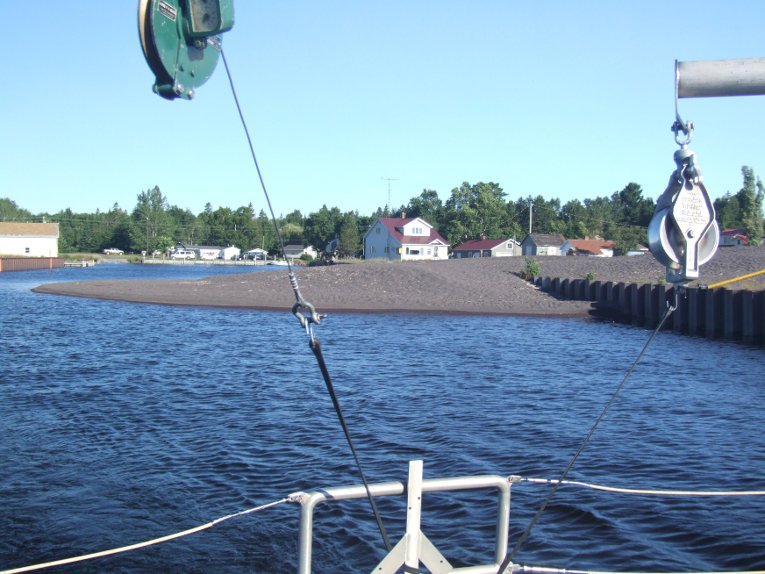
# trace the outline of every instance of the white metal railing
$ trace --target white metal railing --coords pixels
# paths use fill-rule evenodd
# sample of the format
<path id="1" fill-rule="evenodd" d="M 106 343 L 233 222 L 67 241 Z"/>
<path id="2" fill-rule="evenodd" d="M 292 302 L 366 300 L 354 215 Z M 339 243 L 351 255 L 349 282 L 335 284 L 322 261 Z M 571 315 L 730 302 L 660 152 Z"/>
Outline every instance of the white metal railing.
<path id="1" fill-rule="evenodd" d="M 416 570 L 422 562 L 433 574 L 461 573 L 466 574 L 494 574 L 505 557 L 507 549 L 510 507 L 510 483 L 505 476 L 484 475 L 447 478 L 423 479 L 423 461 L 416 460 L 409 463 L 409 476 L 407 485 L 397 482 L 370 484 L 369 491 L 373 497 L 408 495 L 406 533 L 383 560 L 371 571 L 377 574 L 394 574 L 403 566 L 408 570 Z M 492 488 L 498 490 L 494 563 L 458 568 L 453 568 L 422 531 L 420 527 L 422 493 Z M 367 491 L 362 485 L 322 489 L 311 492 L 300 492 L 290 495 L 289 499 L 301 503 L 298 574 L 311 574 L 313 531 L 313 513 L 317 505 L 323 502 L 367 498 Z"/>

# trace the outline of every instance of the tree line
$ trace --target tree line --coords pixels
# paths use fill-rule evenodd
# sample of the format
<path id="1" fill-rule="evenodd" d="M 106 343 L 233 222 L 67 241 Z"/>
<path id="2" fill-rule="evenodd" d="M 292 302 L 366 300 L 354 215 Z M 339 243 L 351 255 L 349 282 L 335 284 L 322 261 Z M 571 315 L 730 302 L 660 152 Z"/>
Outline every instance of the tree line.
<path id="1" fill-rule="evenodd" d="M 641 186 L 633 182 L 609 196 L 580 200 L 574 199 L 562 204 L 559 199 L 547 199 L 540 195 L 508 200 L 507 195 L 497 183 L 471 183 L 466 182 L 453 190 L 443 202 L 436 191 L 427 189 L 396 209 L 385 206 L 368 215 L 323 206 L 316 212 L 304 214 L 296 210 L 277 219 L 279 233 L 286 244 L 312 245 L 321 251 L 332 239 L 338 239 L 340 256 L 353 257 L 362 253 L 362 237 L 378 217 L 405 216 L 423 218 L 436 228 L 452 247 L 469 239 L 513 237 L 520 241 L 530 229 L 536 233 L 559 233 L 570 239 L 590 237 L 615 240 L 617 252 L 624 252 L 646 242 L 647 228 L 655 208 L 653 199 L 644 197 Z M 55 213 L 32 214 L 8 198 L 0 199 L 0 221 L 58 221 L 60 230 L 59 251 L 64 252 L 99 252 L 110 246 L 134 253 L 165 252 L 177 245 L 234 245 L 244 250 L 261 248 L 274 255 L 280 251 L 278 235 L 269 216 L 261 209 L 257 214 L 252 204 L 234 209 L 226 207 L 213 208 L 209 202 L 199 215 L 172 205 L 157 186 L 138 194 L 136 204 L 130 212 L 116 204 L 107 212 L 75 213 L 68 209 Z M 713 202 L 720 229 L 738 228 L 745 231 L 755 246 L 763 235 L 763 202 L 765 187 L 750 167 L 743 166 L 743 187 L 736 193 L 729 192 Z"/>

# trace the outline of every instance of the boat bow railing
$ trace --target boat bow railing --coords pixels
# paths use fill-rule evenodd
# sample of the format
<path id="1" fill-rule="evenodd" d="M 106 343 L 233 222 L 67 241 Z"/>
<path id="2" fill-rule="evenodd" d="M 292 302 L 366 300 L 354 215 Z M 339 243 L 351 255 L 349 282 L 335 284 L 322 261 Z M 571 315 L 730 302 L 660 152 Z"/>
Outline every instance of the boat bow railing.
<path id="1" fill-rule="evenodd" d="M 403 567 L 405 572 L 419 572 L 420 562 L 434 574 L 460 573 L 465 574 L 495 574 L 506 555 L 508 538 L 511 482 L 504 476 L 484 475 L 444 478 L 423 479 L 423 461 L 410 461 L 408 483 L 394 482 L 370 484 L 369 491 L 374 497 L 407 495 L 407 521 L 405 534 L 382 561 L 371 571 L 376 574 L 395 574 Z M 498 494 L 494 559 L 495 563 L 454 568 L 422 531 L 420 522 L 422 497 L 423 493 L 474 489 L 496 489 Z M 310 492 L 301 492 L 290 495 L 289 500 L 301 503 L 301 515 L 299 539 L 298 574 L 311 574 L 312 568 L 313 518 L 315 508 L 321 503 L 362 498 L 367 498 L 368 492 L 362 485 L 322 489 Z"/>

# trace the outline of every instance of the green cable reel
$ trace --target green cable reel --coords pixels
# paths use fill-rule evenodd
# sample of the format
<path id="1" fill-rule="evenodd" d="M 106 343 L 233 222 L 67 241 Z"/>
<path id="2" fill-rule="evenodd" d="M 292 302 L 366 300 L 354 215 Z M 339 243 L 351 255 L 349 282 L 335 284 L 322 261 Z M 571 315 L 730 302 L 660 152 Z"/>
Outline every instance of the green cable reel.
<path id="1" fill-rule="evenodd" d="M 145 58 L 156 78 L 153 90 L 162 97 L 171 100 L 177 98 L 192 99 L 196 88 L 208 80 L 216 67 L 221 51 L 221 34 L 231 29 L 234 23 L 233 0 L 139 0 L 138 15 L 139 34 Z"/>

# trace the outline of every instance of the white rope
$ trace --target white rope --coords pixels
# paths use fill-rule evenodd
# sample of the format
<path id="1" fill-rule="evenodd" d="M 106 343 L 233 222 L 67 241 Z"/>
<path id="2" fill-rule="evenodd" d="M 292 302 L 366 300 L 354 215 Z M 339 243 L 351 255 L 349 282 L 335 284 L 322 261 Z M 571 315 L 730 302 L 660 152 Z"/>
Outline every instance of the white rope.
<path id="1" fill-rule="evenodd" d="M 135 550 L 162 543 L 190 535 L 208 529 L 229 519 L 257 512 L 287 502 L 292 499 L 284 498 L 277 501 L 221 517 L 205 524 L 180 532 L 130 545 L 79 556 L 62 559 L 54 561 L 0 571 L 0 574 L 14 574 L 34 571 L 57 566 L 65 565 Z"/>
<path id="2" fill-rule="evenodd" d="M 641 489 L 635 489 L 612 487 L 577 481 L 562 481 L 561 484 L 572 485 L 598 490 L 618 493 L 665 496 L 697 496 L 701 497 L 720 496 L 725 497 L 748 496 L 765 496 L 765 491 L 760 490 L 744 491 L 696 491 Z M 516 479 L 524 482 L 528 482 L 540 484 L 557 484 L 558 480 L 535 478 L 511 477 L 511 480 Z"/>

